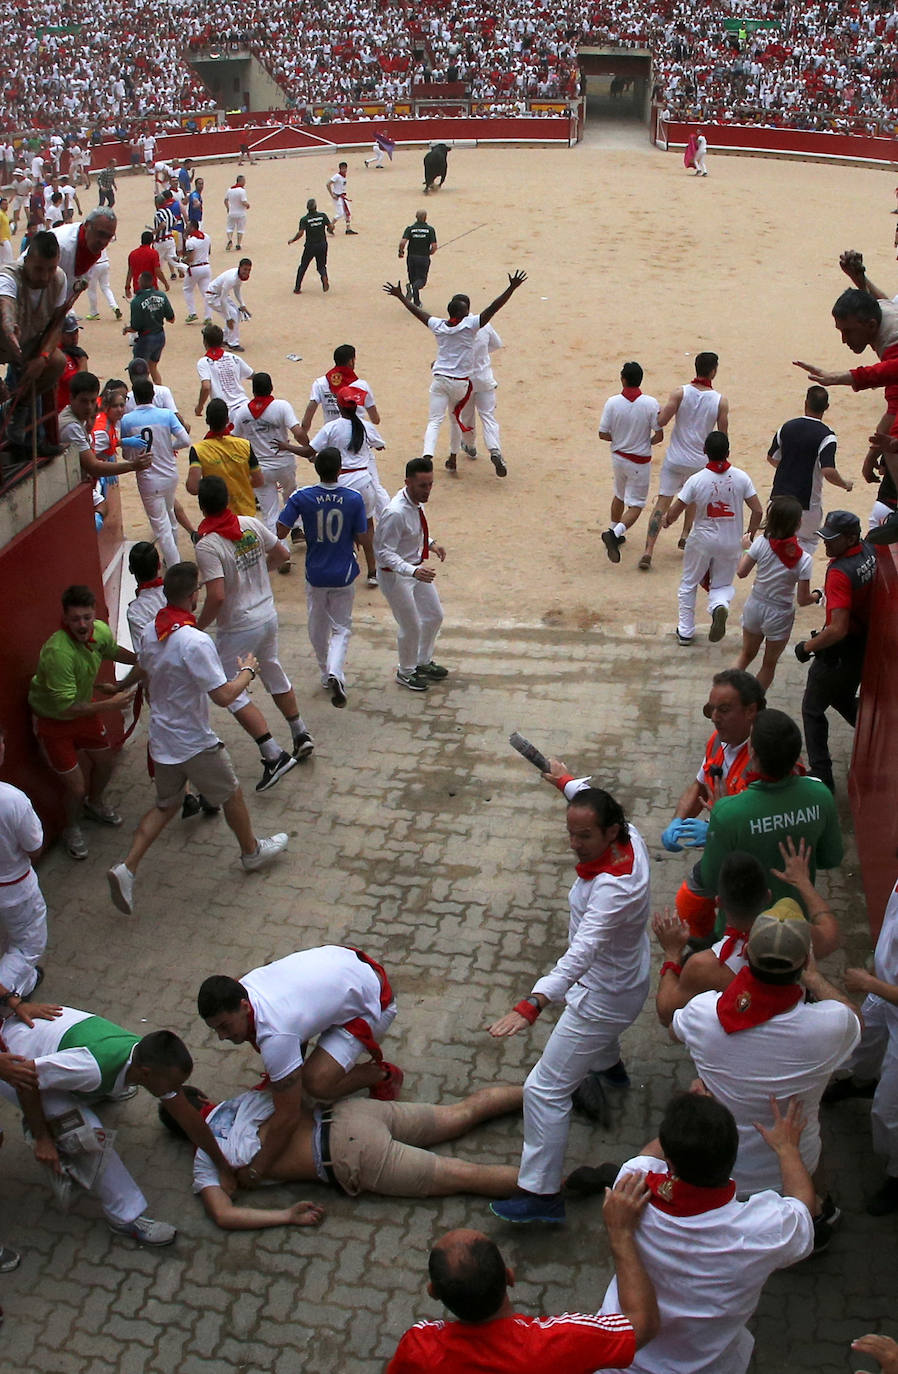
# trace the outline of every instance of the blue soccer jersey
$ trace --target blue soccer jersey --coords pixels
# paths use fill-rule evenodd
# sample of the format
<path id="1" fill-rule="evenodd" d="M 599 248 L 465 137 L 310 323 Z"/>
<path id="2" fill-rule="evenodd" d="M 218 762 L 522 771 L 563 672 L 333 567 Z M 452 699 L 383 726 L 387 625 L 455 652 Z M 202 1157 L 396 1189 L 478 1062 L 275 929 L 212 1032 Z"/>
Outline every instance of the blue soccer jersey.
<path id="1" fill-rule="evenodd" d="M 355 553 L 355 539 L 366 532 L 367 521 L 363 499 L 359 493 L 345 486 L 319 484 L 298 489 L 291 495 L 278 519 L 279 523 L 291 528 L 301 519 L 306 539 L 306 579 L 314 587 L 341 587 L 350 585 L 360 573 Z"/>

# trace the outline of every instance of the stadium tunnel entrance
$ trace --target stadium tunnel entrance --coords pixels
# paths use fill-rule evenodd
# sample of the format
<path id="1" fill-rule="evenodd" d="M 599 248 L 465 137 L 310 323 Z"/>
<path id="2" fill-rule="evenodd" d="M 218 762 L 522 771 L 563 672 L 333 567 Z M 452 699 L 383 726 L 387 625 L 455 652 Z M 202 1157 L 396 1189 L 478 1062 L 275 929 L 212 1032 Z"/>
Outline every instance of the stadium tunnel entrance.
<path id="1" fill-rule="evenodd" d="M 648 123 L 652 86 L 652 56 L 649 50 L 628 50 L 582 47 L 578 54 L 585 105 L 586 122 L 608 119 Z"/>
<path id="2" fill-rule="evenodd" d="M 229 48 L 224 45 L 220 48 L 210 48 L 189 56 L 189 65 L 210 91 L 216 103 L 226 110 L 262 110 L 287 108 L 286 94 L 265 69 L 252 52 L 243 48 Z"/>

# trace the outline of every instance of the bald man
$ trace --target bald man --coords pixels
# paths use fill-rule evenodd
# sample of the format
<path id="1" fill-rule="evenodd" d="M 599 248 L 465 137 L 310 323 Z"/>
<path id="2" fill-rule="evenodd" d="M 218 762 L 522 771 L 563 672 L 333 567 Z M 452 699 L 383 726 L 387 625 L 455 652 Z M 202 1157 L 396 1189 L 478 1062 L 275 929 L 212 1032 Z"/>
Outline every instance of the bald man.
<path id="1" fill-rule="evenodd" d="M 435 1369 L 489 1369 L 492 1374 L 518 1374 L 523 1368 L 563 1370 L 565 1374 L 592 1374 L 593 1370 L 627 1368 L 639 1348 L 654 1338 L 660 1326 L 654 1289 L 636 1250 L 635 1234 L 649 1195 L 644 1183 L 632 1175 L 621 1180 L 605 1194 L 603 1216 L 617 1276 L 621 1312 L 600 1317 L 575 1313 L 548 1317 L 529 1317 L 514 1311 L 507 1292 L 515 1277 L 493 1241 L 476 1230 L 453 1230 L 441 1238 L 429 1253 L 427 1293 L 455 1314 L 457 1321 L 421 1321 L 404 1334 L 386 1374 L 428 1374 Z"/>

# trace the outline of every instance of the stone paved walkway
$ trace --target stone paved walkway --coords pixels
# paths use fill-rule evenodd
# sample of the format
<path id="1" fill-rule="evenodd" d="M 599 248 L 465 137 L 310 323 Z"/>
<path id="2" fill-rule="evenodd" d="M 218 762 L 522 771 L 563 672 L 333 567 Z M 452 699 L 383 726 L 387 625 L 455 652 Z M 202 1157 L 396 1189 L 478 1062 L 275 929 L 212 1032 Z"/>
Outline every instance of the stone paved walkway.
<path id="1" fill-rule="evenodd" d="M 448 684 L 417 697 L 392 684 L 393 639 L 382 609 L 370 595 L 359 608 L 351 655 L 351 708 L 338 714 L 316 690 L 298 613 L 282 616 L 317 749 L 313 760 L 251 805 L 262 834 L 282 827 L 291 833 L 290 857 L 265 876 L 243 876 L 221 821 L 174 822 L 140 873 L 138 916 L 124 919 L 109 905 L 103 872 L 123 852 L 121 835 L 93 828 L 90 863 L 78 866 L 54 851 L 40 870 L 52 920 L 46 995 L 119 1019 L 137 1032 L 166 1024 L 185 1037 L 196 1057 L 195 1082 L 221 1096 L 251 1084 L 258 1063 L 249 1049 L 218 1046 L 193 1011 L 196 986 L 210 971 L 240 973 L 261 962 L 322 941 L 356 940 L 388 966 L 400 1001 L 390 1054 L 405 1067 L 409 1098 L 454 1098 L 490 1081 L 521 1081 L 548 1034 L 550 1018 L 509 1042 L 490 1041 L 484 1026 L 514 1003 L 564 946 L 571 865 L 559 799 L 505 743 L 515 727 L 580 771 L 601 773 L 650 843 L 656 907 L 670 901 L 686 867 L 685 856 L 665 854 L 658 838 L 702 749 L 707 727 L 700 713 L 711 672 L 728 662 L 727 645 L 684 650 L 635 633 L 585 633 L 548 628 L 448 627 L 440 654 L 455 670 Z M 144 1095 L 105 1115 L 121 1128 L 122 1153 L 147 1192 L 152 1214 L 176 1223 L 181 1233 L 171 1250 L 149 1254 L 111 1236 L 88 1201 L 65 1217 L 54 1210 L 8 1108 L 0 1194 L 3 1238 L 24 1251 L 23 1266 L 0 1284 L 6 1314 L 4 1365 L 46 1374 L 203 1374 L 226 1369 L 246 1374 L 379 1371 L 408 1323 L 438 1310 L 422 1289 L 431 1238 L 452 1226 L 471 1223 L 494 1235 L 518 1272 L 517 1303 L 529 1312 L 598 1306 L 611 1269 L 597 1199 L 571 1206 L 567 1230 L 511 1232 L 475 1198 L 413 1203 L 367 1198 L 354 1202 L 309 1184 L 300 1195 L 327 1202 L 328 1218 L 321 1230 L 217 1233 L 189 1192 L 190 1154 L 161 1132 L 152 1100 Z M 771 1281 L 756 1320 L 756 1369 L 766 1374 L 836 1374 L 849 1368 L 848 1341 L 871 1328 L 893 1333 L 898 1246 L 894 1219 L 868 1219 L 862 1203 L 880 1177 L 869 1150 L 868 1103 L 850 1103 L 826 1117 L 826 1153 L 845 1220 L 827 1254 Z M 670 1091 L 692 1077 L 685 1052 L 668 1042 L 650 1003 L 624 1043 L 633 1085 L 609 1133 L 574 1122 L 568 1163 L 626 1158 L 651 1136 Z M 852 961 L 866 957 L 865 914 L 850 856 L 830 887 Z M 111 788 L 130 828 L 150 798 L 139 735 Z M 521 1123 L 511 1119 L 483 1128 L 458 1151 L 504 1163 L 517 1160 Z M 258 765 L 253 746 L 225 719 L 219 724 L 251 793 Z M 776 702 L 797 703 L 802 673 L 792 660 L 782 670 Z M 837 727 L 837 774 L 844 777 L 848 733 Z M 298 1193 L 284 1188 L 266 1195 L 282 1203 Z M 845 965 L 842 952 L 828 963 L 835 974 Z"/>

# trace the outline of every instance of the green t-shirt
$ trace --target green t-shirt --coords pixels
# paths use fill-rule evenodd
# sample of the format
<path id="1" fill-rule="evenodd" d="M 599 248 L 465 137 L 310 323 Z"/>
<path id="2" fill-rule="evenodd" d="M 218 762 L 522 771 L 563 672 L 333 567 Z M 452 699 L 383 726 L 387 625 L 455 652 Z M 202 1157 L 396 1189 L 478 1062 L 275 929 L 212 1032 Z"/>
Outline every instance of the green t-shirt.
<path id="1" fill-rule="evenodd" d="M 101 1082 L 97 1089 L 88 1094 L 78 1092 L 77 1096 L 104 1096 L 111 1091 L 117 1077 L 128 1060 L 140 1037 L 101 1017 L 91 1016 L 70 1027 L 60 1039 L 59 1051 L 77 1048 L 86 1048 L 96 1061 L 101 1075 Z"/>
<path id="2" fill-rule="evenodd" d="M 75 703 L 91 700 L 97 675 L 103 660 L 112 660 L 119 648 L 108 625 L 96 619 L 93 629 L 93 642 L 86 644 L 77 643 L 65 629 L 58 630 L 43 644 L 36 672 L 32 679 L 28 695 L 29 706 L 36 715 L 53 719 L 64 719 L 68 708 Z"/>
<path id="3" fill-rule="evenodd" d="M 843 845 L 835 801 L 824 783 L 812 777 L 791 776 L 779 782 L 754 781 L 742 793 L 720 799 L 712 809 L 701 867 L 702 886 L 706 891 L 716 894 L 720 867 L 727 854 L 738 850 L 753 854 L 766 869 L 773 903 L 784 897 L 797 898 L 795 888 L 771 875 L 770 869 L 782 869 L 784 861 L 778 845 L 791 836 L 796 845 L 803 837 L 811 849 L 810 875 L 813 882 L 818 868 L 827 869 L 838 867 L 843 857 Z"/>
<path id="4" fill-rule="evenodd" d="M 331 222 L 328 216 L 322 212 L 317 211 L 308 213 L 299 220 L 299 229 L 305 231 L 306 246 L 310 248 L 318 247 L 326 243 L 327 230 Z"/>
<path id="5" fill-rule="evenodd" d="M 166 320 L 173 321 L 175 316 L 167 294 L 155 288 L 150 287 L 138 292 L 131 301 L 130 326 L 141 335 L 163 331 Z"/>
<path id="6" fill-rule="evenodd" d="M 437 239 L 436 231 L 431 225 L 415 222 L 404 230 L 402 238 L 408 242 L 408 256 L 429 257 L 431 245 L 436 243 Z"/>

